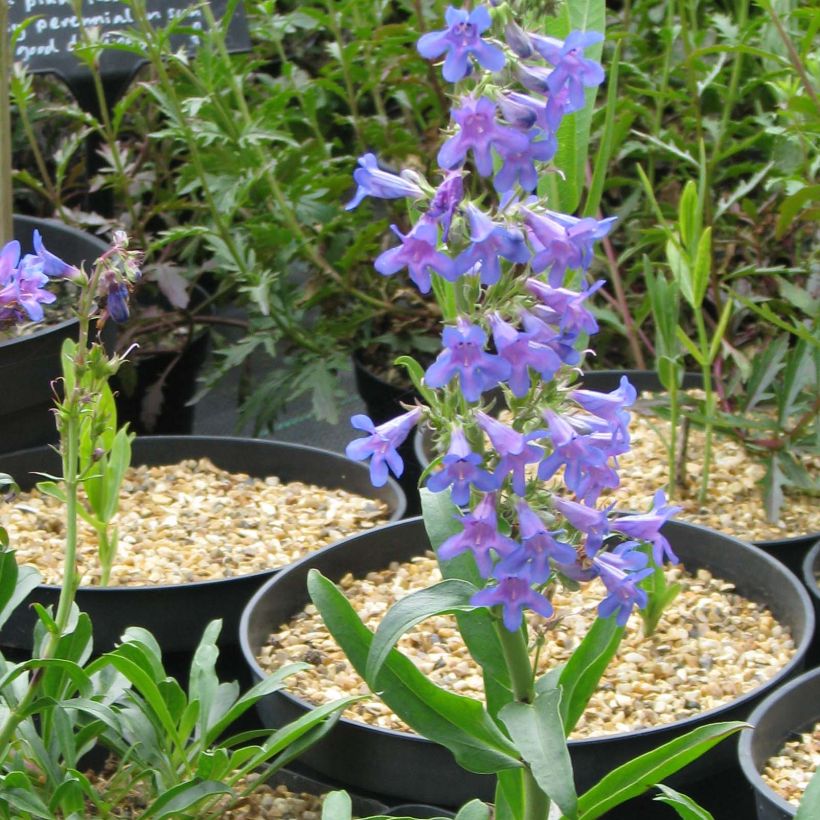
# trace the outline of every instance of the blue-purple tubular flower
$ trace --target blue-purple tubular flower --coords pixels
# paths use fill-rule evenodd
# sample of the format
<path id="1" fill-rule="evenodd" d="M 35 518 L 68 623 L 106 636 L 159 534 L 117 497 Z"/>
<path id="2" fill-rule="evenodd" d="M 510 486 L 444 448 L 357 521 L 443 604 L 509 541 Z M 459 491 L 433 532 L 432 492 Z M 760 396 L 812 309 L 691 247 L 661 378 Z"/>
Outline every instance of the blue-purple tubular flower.
<path id="1" fill-rule="evenodd" d="M 487 317 L 492 329 L 494 343 L 499 355 L 509 362 L 511 369 L 508 384 L 514 396 L 521 398 L 526 395 L 531 386 L 530 368 L 539 374 L 544 381 L 550 381 L 561 366 L 561 360 L 554 350 L 540 341 L 537 332 L 518 331 L 495 311 Z"/>
<path id="2" fill-rule="evenodd" d="M 516 504 L 521 545 L 516 551 L 502 559 L 495 569 L 502 576 L 508 574 L 527 578 L 531 584 L 536 585 L 546 583 L 552 571 L 551 560 L 562 565 L 572 565 L 577 557 L 575 549 L 569 544 L 561 541 L 556 538 L 562 531 L 549 531 L 541 519 L 526 502 L 521 501 Z"/>
<path id="3" fill-rule="evenodd" d="M 493 473 L 500 486 L 508 475 L 512 474 L 512 489 L 517 496 L 524 497 L 526 490 L 526 466 L 538 462 L 543 456 L 543 449 L 530 443 L 533 440 L 543 437 L 545 431 L 541 430 L 531 432 L 525 435 L 518 432 L 481 411 L 476 411 L 475 416 L 477 423 L 488 436 L 499 458 Z"/>
<path id="4" fill-rule="evenodd" d="M 453 109 L 452 116 L 459 126 L 459 130 L 442 145 L 438 153 L 438 164 L 445 169 L 453 169 L 462 165 L 466 158 L 468 151 L 472 151 L 476 168 L 481 176 L 490 176 L 493 172 L 492 147 L 509 151 L 525 151 L 530 143 L 528 137 L 517 129 L 500 125 L 496 119 L 496 105 L 490 100 L 484 97 L 477 99 L 471 96 L 462 99 L 462 107 Z"/>
<path id="5" fill-rule="evenodd" d="M 646 555 L 636 549 L 638 543 L 634 541 L 622 543 L 612 551 L 601 551 L 592 560 L 593 567 L 607 588 L 608 595 L 599 605 L 599 616 L 603 618 L 616 614 L 616 623 L 620 626 L 625 626 L 634 606 L 643 609 L 647 604 L 647 593 L 638 586 L 639 582 L 653 573 L 653 567 L 647 567 L 648 560 Z"/>
<path id="6" fill-rule="evenodd" d="M 552 617 L 554 609 L 548 600 L 531 588 L 528 578 L 510 575 L 506 577 L 500 578 L 497 585 L 485 588 L 476 593 L 469 602 L 473 605 L 491 607 L 498 605 L 502 606 L 502 619 L 505 627 L 512 632 L 517 631 L 521 626 L 524 608 L 533 609 L 546 618 Z"/>
<path id="7" fill-rule="evenodd" d="M 589 32 L 573 31 L 563 42 L 554 38 L 532 35 L 531 40 L 533 46 L 554 68 L 547 80 L 549 92 L 553 94 L 559 93 L 564 88 L 568 89 L 572 111 L 581 110 L 585 104 L 584 89 L 596 87 L 604 81 L 604 72 L 599 62 L 583 57 L 584 49 L 603 40 L 603 35 L 598 32 Z"/>
<path id="8" fill-rule="evenodd" d="M 405 236 L 396 226 L 392 224 L 391 228 L 401 241 L 402 245 L 389 249 L 378 256 L 374 264 L 375 269 L 382 275 L 392 275 L 407 266 L 410 277 L 422 293 L 428 293 L 431 288 L 430 270 L 451 281 L 455 278 L 455 269 L 452 259 L 436 249 L 438 234 L 437 224 L 422 220 Z"/>
<path id="9" fill-rule="evenodd" d="M 424 193 L 420 187 L 413 182 L 401 176 L 379 169 L 375 154 L 367 153 L 358 159 L 359 168 L 354 171 L 353 176 L 358 187 L 352 200 L 345 205 L 345 210 L 352 210 L 367 196 L 372 196 L 383 199 L 393 199 L 407 197 L 418 199 L 424 197 Z"/>
<path id="10" fill-rule="evenodd" d="M 369 417 L 363 414 L 354 415 L 351 419 L 351 423 L 354 428 L 368 432 L 368 436 L 354 440 L 346 446 L 346 457 L 356 460 L 363 460 L 370 458 L 370 471 L 371 483 L 376 487 L 381 487 L 386 483 L 388 476 L 388 467 L 398 478 L 402 475 L 404 468 L 403 461 L 397 450 L 421 417 L 421 410 L 416 408 L 377 427 Z"/>
<path id="11" fill-rule="evenodd" d="M 463 527 L 461 532 L 446 539 L 438 549 L 438 558 L 448 560 L 469 550 L 473 555 L 481 576 L 487 578 L 491 576 L 494 564 L 494 555 L 503 556 L 509 555 L 517 549 L 518 545 L 513 539 L 501 534 L 498 530 L 495 493 L 487 493 L 472 511 L 458 519 Z"/>
<path id="12" fill-rule="evenodd" d="M 681 507 L 668 504 L 663 490 L 658 490 L 654 496 L 652 509 L 648 513 L 615 518 L 611 523 L 612 529 L 625 535 L 651 543 L 653 548 L 653 559 L 656 565 L 660 566 L 666 558 L 672 563 L 678 563 L 678 559 L 666 537 L 659 530 L 672 516 L 681 511 Z"/>
<path id="13" fill-rule="evenodd" d="M 441 469 L 429 475 L 427 482 L 428 489 L 433 492 L 440 492 L 450 487 L 452 501 L 458 506 L 464 506 L 469 502 L 471 486 L 482 492 L 489 492 L 498 489 L 498 481 L 481 467 L 483 460 L 480 455 L 472 451 L 461 427 L 453 427 L 451 431 L 450 445 L 447 453 L 441 460 Z"/>
<path id="14" fill-rule="evenodd" d="M 604 284 L 604 280 L 599 280 L 592 285 L 579 291 L 548 285 L 535 278 L 529 278 L 526 284 L 527 288 L 541 302 L 534 309 L 538 317 L 549 324 L 553 324 L 565 332 L 576 334 L 581 332 L 592 335 L 598 332 L 598 324 L 592 313 L 585 308 L 583 303 Z"/>
<path id="15" fill-rule="evenodd" d="M 13 239 L 0 250 L 0 324 L 23 322 L 27 318 L 32 321 L 40 321 L 45 317 L 42 305 L 54 302 L 56 298 L 55 294 L 43 289 L 49 278 L 43 271 L 43 260 L 37 256 L 28 254 L 20 260 L 20 243 Z"/>
<path id="16" fill-rule="evenodd" d="M 439 223 L 442 228 L 442 241 L 447 242 L 452 218 L 463 197 L 464 190 L 463 183 L 463 174 L 460 170 L 448 173 L 434 195 L 426 215 L 428 219 Z"/>
<path id="17" fill-rule="evenodd" d="M 439 389 L 450 382 L 453 377 L 458 376 L 461 390 L 465 398 L 471 402 L 478 401 L 482 393 L 508 378 L 511 372 L 509 363 L 498 355 L 485 352 L 487 335 L 480 326 L 472 324 L 461 316 L 457 321 L 456 327 L 446 326 L 443 332 L 443 341 L 445 348 L 426 372 L 425 381 L 428 386 Z"/>
<path id="18" fill-rule="evenodd" d="M 552 500 L 554 505 L 573 527 L 587 536 L 584 548 L 587 556 L 593 557 L 601 547 L 605 539 L 611 531 L 608 515 L 614 504 L 604 509 L 600 510 L 593 507 L 557 497 Z"/>
<path id="19" fill-rule="evenodd" d="M 74 281 L 82 280 L 83 276 L 76 266 L 68 264 L 45 248 L 42 237 L 39 231 L 35 229 L 33 233 L 33 245 L 36 256 L 42 264 L 42 272 L 50 278 L 67 279 Z"/>
<path id="20" fill-rule="evenodd" d="M 448 29 L 426 33 L 417 41 L 417 51 L 426 59 L 435 59 L 446 52 L 442 75 L 449 82 L 456 82 L 464 78 L 470 71 L 470 55 L 484 68 L 493 72 L 501 71 L 505 63 L 503 51 L 496 46 L 483 40 L 480 35 L 491 26 L 491 17 L 486 7 L 478 6 L 470 12 L 452 7 L 446 9 L 445 18 Z"/>
<path id="21" fill-rule="evenodd" d="M 609 426 L 615 440 L 626 444 L 630 441 L 628 427 L 630 419 L 630 414 L 625 408 L 631 406 L 635 402 L 637 395 L 636 391 L 626 376 L 622 376 L 618 388 L 608 393 L 604 393 L 582 389 L 577 389 L 570 392 L 570 397 L 590 413 L 604 420 Z"/>
<path id="22" fill-rule="evenodd" d="M 502 165 L 493 180 L 494 186 L 498 192 L 503 193 L 511 190 L 517 181 L 523 190 L 530 192 L 536 189 L 538 182 L 538 176 L 535 165 L 535 161 L 549 161 L 554 155 L 558 145 L 553 134 L 547 132 L 545 139 L 542 132 L 534 130 L 527 133 L 529 143 L 524 150 L 511 149 L 504 145 L 498 146 L 498 152 L 502 160 Z"/>
<path id="23" fill-rule="evenodd" d="M 493 222 L 487 215 L 471 204 L 466 208 L 470 229 L 471 244 L 455 260 L 455 269 L 458 274 L 470 273 L 477 265 L 481 283 L 489 286 L 497 283 L 501 278 L 500 256 L 518 265 L 528 261 L 530 254 L 525 242 L 523 234 L 518 228 L 508 228 L 504 225 Z"/>

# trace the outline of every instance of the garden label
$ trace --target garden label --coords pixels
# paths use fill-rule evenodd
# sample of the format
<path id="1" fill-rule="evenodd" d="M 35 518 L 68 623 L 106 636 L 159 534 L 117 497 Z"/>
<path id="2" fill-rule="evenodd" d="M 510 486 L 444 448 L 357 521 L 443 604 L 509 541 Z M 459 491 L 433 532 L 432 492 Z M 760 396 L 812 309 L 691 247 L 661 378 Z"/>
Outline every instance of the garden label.
<path id="1" fill-rule="evenodd" d="M 12 59 L 23 64 L 31 72 L 57 74 L 74 90 L 88 82 L 91 76 L 71 52 L 79 40 L 81 23 L 90 28 L 96 28 L 103 42 L 115 43 L 123 41 L 123 31 L 135 25 L 134 15 L 128 3 L 117 0 L 82 0 L 82 21 L 75 15 L 71 0 L 6 0 L 9 4 L 9 20 L 11 28 L 30 20 L 17 39 Z M 183 16 L 186 32 L 172 38 L 172 47 L 195 51 L 199 43 L 197 32 L 206 29 L 207 19 L 201 8 L 191 8 L 189 2 L 168 2 L 164 0 L 147 0 L 146 9 L 149 21 L 160 28 Z M 104 81 L 119 90 L 126 86 L 144 60 L 136 53 L 109 50 L 101 56 L 101 69 Z M 249 51 L 250 42 L 243 6 L 239 3 L 234 11 L 227 34 L 226 45 L 230 51 Z M 228 0 L 215 0 L 210 5 L 214 16 L 218 21 L 224 15 Z"/>

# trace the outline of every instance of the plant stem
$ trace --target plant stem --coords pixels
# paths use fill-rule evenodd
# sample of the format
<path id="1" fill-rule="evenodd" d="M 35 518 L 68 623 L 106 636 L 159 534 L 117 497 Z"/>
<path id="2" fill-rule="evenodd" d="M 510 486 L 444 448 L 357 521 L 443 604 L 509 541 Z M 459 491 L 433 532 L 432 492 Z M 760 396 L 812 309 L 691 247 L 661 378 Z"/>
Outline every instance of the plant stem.
<path id="1" fill-rule="evenodd" d="M 11 121 L 9 96 L 10 92 L 9 81 L 11 63 L 8 33 L 8 0 L 0 0 L 0 248 L 13 239 L 13 194 L 11 174 L 12 157 L 11 144 Z"/>
<path id="2" fill-rule="evenodd" d="M 525 633 L 520 629 L 514 632 L 508 631 L 499 620 L 495 624 L 505 661 L 510 675 L 514 699 L 518 702 L 531 704 L 535 698 L 533 667 L 530 660 Z M 524 810 L 521 820 L 548 820 L 550 800 L 537 783 L 529 766 L 525 764 L 523 772 L 524 780 Z"/>
<path id="3" fill-rule="evenodd" d="M 700 487 L 698 498 L 700 504 L 704 504 L 707 496 L 712 455 L 712 443 L 714 427 L 714 413 L 716 409 L 715 394 L 712 387 L 711 368 L 711 363 L 709 359 L 709 342 L 702 311 L 695 309 L 694 314 L 703 361 L 701 369 L 705 397 L 704 416 L 704 443 L 703 460 Z"/>
<path id="4" fill-rule="evenodd" d="M 677 490 L 677 432 L 680 414 L 679 401 L 679 395 L 677 381 L 676 379 L 669 389 L 670 426 L 668 466 L 668 486 L 667 490 L 670 499 L 674 498 Z"/>

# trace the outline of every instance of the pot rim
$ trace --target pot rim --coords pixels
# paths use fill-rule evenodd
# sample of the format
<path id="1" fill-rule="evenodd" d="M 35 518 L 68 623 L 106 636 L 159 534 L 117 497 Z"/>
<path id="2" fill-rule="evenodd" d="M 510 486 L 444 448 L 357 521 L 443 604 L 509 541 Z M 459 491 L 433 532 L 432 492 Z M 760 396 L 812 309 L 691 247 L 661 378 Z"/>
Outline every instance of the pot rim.
<path id="1" fill-rule="evenodd" d="M 0 340 L 0 350 L 11 347 L 12 345 L 25 343 L 30 341 L 34 341 L 50 334 L 62 332 L 78 324 L 77 318 L 69 318 L 61 321 L 55 324 L 45 324 L 38 329 L 24 335 L 9 338 L 4 340 Z"/>
<path id="2" fill-rule="evenodd" d="M 807 619 L 806 629 L 789 662 L 767 681 L 750 691 L 726 703 L 673 722 L 629 731 L 569 740 L 569 744 L 581 747 L 590 747 L 635 736 L 651 737 L 674 727 L 684 729 L 706 718 L 712 718 L 728 707 L 737 707 L 760 695 L 760 691 L 774 687 L 794 673 L 795 669 L 802 665 L 814 632 L 815 624 L 814 608 L 806 590 L 796 577 L 774 558 L 758 547 L 729 535 L 690 522 L 671 520 L 669 524 L 693 530 L 706 530 L 734 543 L 744 549 L 752 550 L 769 565 L 772 573 L 779 573 L 793 587 L 793 591 L 800 600 Z M 269 674 L 261 668 L 253 651 L 248 637 L 250 617 L 258 602 L 265 597 L 270 586 L 288 573 L 297 571 L 319 553 L 329 549 L 340 548 L 350 540 L 391 527 L 423 524 L 423 515 L 382 525 L 363 533 L 346 538 L 295 562 L 267 581 L 256 591 L 243 610 L 240 622 L 240 644 L 243 654 L 253 673 L 263 679 Z M 349 726 L 358 727 L 395 738 L 430 744 L 434 742 L 414 733 L 374 726 L 342 716 L 339 721 Z M 306 711 L 316 706 L 296 696 L 285 688 L 276 693 L 288 699 Z"/>
<path id="3" fill-rule="evenodd" d="M 804 558 L 802 569 L 803 582 L 808 589 L 810 596 L 814 598 L 816 602 L 820 603 L 820 586 L 817 581 L 816 574 L 817 570 L 820 569 L 820 536 L 817 541 Z"/>
<path id="4" fill-rule="evenodd" d="M 291 565 L 286 565 L 229 577 L 175 584 L 155 584 L 110 586 L 79 586 L 77 591 L 85 595 L 137 594 L 148 591 L 152 593 L 166 591 L 182 587 L 194 590 L 218 584 L 239 584 L 270 577 Z M 367 470 L 366 466 L 346 458 L 343 454 L 309 445 L 260 438 L 207 435 L 148 435 L 138 436 L 135 440 L 152 442 L 158 440 L 169 442 L 178 440 L 193 443 L 214 441 L 235 443 L 243 447 L 272 446 L 288 450 L 330 455 L 347 462 L 356 469 Z M 388 522 L 384 526 L 400 521 L 406 509 L 406 498 L 400 486 L 394 479 L 389 477 L 387 485 L 393 492 L 397 502 Z M 5 454 L 9 456 L 24 456 L 29 453 L 39 453 L 50 446 L 46 445 Z M 56 592 L 62 588 L 62 584 L 38 584 L 39 588 Z"/>
<path id="5" fill-rule="evenodd" d="M 751 725 L 740 732 L 738 743 L 738 756 L 740 765 L 744 775 L 751 785 L 781 810 L 793 816 L 796 812 L 796 807 L 791 804 L 765 782 L 753 761 L 752 750 L 752 742 L 757 725 L 762 717 L 772 704 L 791 696 L 794 691 L 808 682 L 820 677 L 820 667 L 816 667 L 798 676 L 778 687 L 764 698 L 751 713 L 747 721 Z"/>

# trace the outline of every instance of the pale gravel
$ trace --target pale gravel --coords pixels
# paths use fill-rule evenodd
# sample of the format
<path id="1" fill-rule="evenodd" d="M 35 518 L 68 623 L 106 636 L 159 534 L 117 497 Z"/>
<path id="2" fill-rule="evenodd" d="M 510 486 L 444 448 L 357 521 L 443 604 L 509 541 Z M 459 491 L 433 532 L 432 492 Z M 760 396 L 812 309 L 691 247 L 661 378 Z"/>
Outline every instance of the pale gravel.
<path id="1" fill-rule="evenodd" d="M 390 516 L 385 502 L 343 491 L 297 482 L 282 482 L 276 477 L 259 478 L 218 469 L 207 458 L 154 467 L 139 466 L 128 469 L 120 496 L 120 507 L 115 520 L 119 533 L 119 548 L 112 570 L 110 586 L 133 586 L 186 583 L 213 580 L 280 568 L 327 544 L 386 522 Z M 8 532 L 18 563 L 35 565 L 49 584 L 62 584 L 64 545 L 64 508 L 60 502 L 35 490 L 5 501 L 0 508 L 0 519 Z M 95 531 L 81 520 L 79 529 L 78 566 L 82 586 L 100 583 Z"/>
<path id="2" fill-rule="evenodd" d="M 776 622 L 769 610 L 733 592 L 734 586 L 700 569 L 692 576 L 675 566 L 667 570 L 670 582 L 679 581 L 684 589 L 666 610 L 653 637 L 643 638 L 641 618 L 633 614 L 620 648 L 572 737 L 597 736 L 668 723 L 719 706 L 765 683 L 790 661 L 796 648 L 788 629 Z M 317 705 L 351 694 L 366 694 L 370 692 L 330 636 L 312 603 L 274 633 L 258 658 L 263 668 L 274 669 L 287 662 L 306 661 L 312 667 L 291 677 L 290 691 Z M 397 646 L 434 682 L 462 694 L 483 700 L 483 681 L 480 670 L 467 652 L 452 616 L 438 616 L 425 621 L 402 638 Z M 392 603 L 407 593 L 436 583 L 441 577 L 434 557 L 430 554 L 354 580 L 349 573 L 340 582 L 341 588 L 370 629 L 375 629 Z M 530 612 L 530 625 L 548 638 L 541 655 L 540 672 L 566 660 L 594 621 L 602 594 L 595 581 L 586 593 L 557 591 L 552 600 L 561 619 L 550 623 Z M 385 728 L 411 731 L 380 699 L 370 698 L 349 708 L 347 717 Z"/>
<path id="3" fill-rule="evenodd" d="M 786 742 L 778 754 L 773 756 L 766 762 L 762 775 L 764 781 L 792 805 L 798 806 L 811 778 L 820 765 L 820 722 L 816 722 L 811 730 L 801 733 L 793 740 Z"/>

